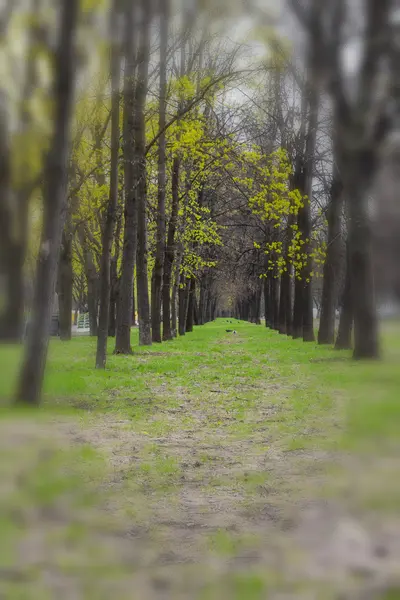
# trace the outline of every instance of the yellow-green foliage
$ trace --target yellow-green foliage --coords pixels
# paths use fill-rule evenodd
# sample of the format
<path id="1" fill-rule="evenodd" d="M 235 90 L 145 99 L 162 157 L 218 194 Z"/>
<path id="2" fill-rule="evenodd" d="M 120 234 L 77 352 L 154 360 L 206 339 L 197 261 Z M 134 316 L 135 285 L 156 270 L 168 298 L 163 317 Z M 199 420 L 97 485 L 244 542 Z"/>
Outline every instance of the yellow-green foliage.
<path id="1" fill-rule="evenodd" d="M 309 260 L 304 248 L 311 240 L 303 238 L 297 224 L 290 224 L 291 233 L 287 231 L 289 219 L 295 219 L 307 200 L 298 189 L 293 189 L 289 181 L 292 174 L 292 166 L 286 151 L 282 147 L 266 156 L 255 146 L 242 152 L 239 161 L 242 171 L 239 175 L 234 176 L 234 181 L 248 197 L 248 203 L 253 215 L 257 216 L 261 221 L 269 225 L 270 233 L 269 237 L 262 246 L 258 242 L 254 242 L 254 248 L 263 249 L 267 257 L 266 275 L 277 277 L 293 269 L 294 276 L 300 279 Z M 316 265 L 323 264 L 325 256 L 325 245 L 317 243 L 317 237 L 314 233 L 312 241 L 312 249 L 310 256 Z M 289 235 L 289 242 L 286 253 L 282 239 L 285 235 Z"/>

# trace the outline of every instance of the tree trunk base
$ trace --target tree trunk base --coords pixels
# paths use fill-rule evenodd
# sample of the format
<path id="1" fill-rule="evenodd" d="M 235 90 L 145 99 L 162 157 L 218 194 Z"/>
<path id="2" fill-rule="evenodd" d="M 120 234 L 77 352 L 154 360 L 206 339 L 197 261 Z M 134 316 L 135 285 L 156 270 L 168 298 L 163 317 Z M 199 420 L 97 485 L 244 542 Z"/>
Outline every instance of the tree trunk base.
<path id="1" fill-rule="evenodd" d="M 356 348 L 353 352 L 353 359 L 356 360 L 379 360 L 380 358 L 379 348 L 377 347 L 372 347 L 370 348 L 360 349 L 356 350 Z"/>
<path id="2" fill-rule="evenodd" d="M 303 341 L 306 342 L 315 342 L 315 335 L 313 331 L 306 331 L 304 332 L 303 333 Z"/>

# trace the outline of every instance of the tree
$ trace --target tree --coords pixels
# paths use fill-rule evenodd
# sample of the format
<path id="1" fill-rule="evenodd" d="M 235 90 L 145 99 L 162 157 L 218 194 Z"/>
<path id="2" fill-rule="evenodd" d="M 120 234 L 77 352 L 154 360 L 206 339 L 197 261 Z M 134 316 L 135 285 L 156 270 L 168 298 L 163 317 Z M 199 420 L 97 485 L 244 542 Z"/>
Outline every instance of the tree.
<path id="1" fill-rule="evenodd" d="M 346 247 L 346 266 L 345 277 L 341 301 L 341 308 L 339 326 L 335 344 L 335 348 L 340 350 L 345 349 L 352 349 L 352 339 L 353 319 L 354 315 L 353 310 L 353 306 L 351 274 L 351 270 L 349 246 L 347 242 Z"/>
<path id="2" fill-rule="evenodd" d="M 148 243 L 147 220 L 147 179 L 146 156 L 146 132 L 145 107 L 148 85 L 150 54 L 150 29 L 152 17 L 152 0 L 141 0 L 141 13 L 143 21 L 141 25 L 141 34 L 139 42 L 138 59 L 138 71 L 136 84 L 134 129 L 135 133 L 135 155 L 136 177 L 135 186 L 138 217 L 137 260 L 137 295 L 139 322 L 139 345 L 152 345 L 151 332 L 148 277 Z"/>
<path id="3" fill-rule="evenodd" d="M 118 179 L 120 139 L 120 61 L 119 22 L 119 0 L 113 0 L 111 11 L 110 31 L 111 37 L 110 62 L 111 78 L 111 154 L 109 198 L 105 211 L 102 235 L 102 248 L 100 282 L 100 299 L 99 321 L 97 339 L 96 368 L 104 369 L 106 365 L 108 329 L 109 321 L 110 299 L 110 274 L 111 254 L 116 218 L 118 199 Z"/>
<path id="4" fill-rule="evenodd" d="M 59 30 L 57 48 L 55 58 L 54 101 L 54 126 L 51 144 L 46 161 L 43 189 L 43 204 L 44 210 L 40 249 L 37 265 L 36 281 L 31 322 L 18 382 L 16 396 L 16 402 L 37 405 L 40 399 L 48 346 L 51 312 L 56 281 L 57 265 L 60 248 L 66 197 L 66 184 L 70 128 L 73 106 L 74 85 L 76 73 L 75 38 L 78 16 L 79 0 L 64 0 L 59 10 Z"/>
<path id="5" fill-rule="evenodd" d="M 306 257 L 303 274 L 303 341 L 312 343 L 315 339 L 313 323 L 312 271 L 311 235 L 312 231 L 311 218 L 311 204 L 313 192 L 314 167 L 319 107 L 319 89 L 318 82 L 311 79 L 307 83 L 306 93 L 308 93 L 309 111 L 308 125 L 305 146 L 304 183 L 304 194 L 305 198 L 303 207 L 301 209 L 301 226 L 304 244 L 303 251 Z M 309 67 L 312 74 L 314 72 L 312 63 L 313 57 L 311 57 Z M 308 77 L 313 77 L 309 73 Z"/>
<path id="6" fill-rule="evenodd" d="M 27 12 L 30 16 L 27 34 L 27 45 L 21 93 L 18 105 L 18 129 L 9 140 L 4 112 L 2 118 L 1 148 L 3 169 L 0 200 L 0 270 L 4 273 L 6 283 L 5 306 L 0 318 L 0 338 L 12 341 L 19 341 L 22 337 L 25 305 L 24 267 L 27 253 L 30 202 L 39 180 L 38 174 L 40 167 L 33 155 L 39 155 L 42 149 L 43 140 L 36 130 L 29 99 L 33 96 L 37 86 L 37 47 L 43 33 L 43 26 L 40 22 L 40 0 L 32 0 Z M 1 29 L 6 29 L 11 19 L 13 7 L 11 1 L 3 10 Z M 12 202 L 8 201 L 12 193 Z"/>
<path id="7" fill-rule="evenodd" d="M 343 202 L 342 183 L 336 164 L 334 169 L 327 215 L 328 227 L 328 237 L 326 257 L 324 265 L 320 323 L 318 335 L 318 344 L 333 344 L 335 336 L 335 329 L 338 289 L 338 282 L 340 271 L 341 248 L 342 244 L 341 229 Z"/>
<path id="8" fill-rule="evenodd" d="M 158 196 L 157 215 L 156 244 L 155 261 L 152 279 L 152 294 L 151 298 L 152 312 L 152 338 L 153 342 L 161 342 L 162 338 L 161 333 L 161 313 L 163 270 L 165 250 L 166 220 L 165 210 L 166 196 L 166 135 L 165 131 L 166 123 L 167 97 L 167 63 L 168 41 L 169 19 L 169 0 L 160 0 L 159 8 L 160 16 L 160 88 L 159 111 L 159 127 L 160 135 L 158 143 L 159 144 L 158 161 Z"/>
<path id="9" fill-rule="evenodd" d="M 115 354 L 128 354 L 132 353 L 131 344 L 131 330 L 133 310 L 134 270 L 137 247 L 137 235 L 138 221 L 136 184 L 135 177 L 137 166 L 135 162 L 135 112 L 136 108 L 135 87 L 135 74 L 136 60 L 134 39 L 137 34 L 134 19 L 134 12 L 135 4 L 134 0 L 125 0 L 125 61 L 123 102 L 123 142 L 125 199 L 124 214 L 124 233 L 118 315 Z"/>
<path id="10" fill-rule="evenodd" d="M 375 358 L 379 357 L 378 328 L 374 290 L 371 247 L 371 224 L 368 212 L 368 205 L 373 183 L 379 167 L 383 144 L 391 127 L 390 104 L 392 90 L 390 79 L 382 76 L 384 66 L 390 72 L 392 64 L 394 25 L 391 21 L 394 4 L 391 0 L 365 0 L 360 8 L 364 12 L 359 14 L 363 21 L 361 55 L 352 78 L 355 83 L 355 88 L 350 95 L 346 89 L 347 75 L 343 69 L 342 53 L 351 31 L 350 8 L 344 0 L 335 0 L 326 5 L 314 0 L 306 7 L 296 0 L 291 0 L 291 5 L 307 32 L 312 53 L 316 57 L 315 76 L 323 82 L 332 99 L 334 115 L 337 126 L 337 159 L 342 179 L 349 221 L 348 232 L 355 342 L 354 358 Z"/>
<path id="11" fill-rule="evenodd" d="M 72 239 L 71 225 L 69 216 L 68 214 L 62 235 L 61 248 L 58 267 L 58 278 L 57 287 L 59 307 L 59 317 L 60 339 L 64 341 L 71 341 L 72 333 L 72 310 L 73 288 Z"/>

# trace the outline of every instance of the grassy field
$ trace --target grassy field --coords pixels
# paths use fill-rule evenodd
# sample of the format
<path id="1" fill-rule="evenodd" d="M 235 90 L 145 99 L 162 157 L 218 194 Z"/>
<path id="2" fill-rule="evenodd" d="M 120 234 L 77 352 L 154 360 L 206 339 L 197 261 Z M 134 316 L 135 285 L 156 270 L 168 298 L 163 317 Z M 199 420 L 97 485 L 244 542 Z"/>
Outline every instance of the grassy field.
<path id="1" fill-rule="evenodd" d="M 0 597 L 7 600 L 88 599 L 257 600 L 265 599 L 370 599 L 394 600 L 400 598 L 400 581 L 396 579 L 400 557 L 400 483 L 399 474 L 400 374 L 400 325 L 387 323 L 383 328 L 384 359 L 378 364 L 351 361 L 348 353 L 288 339 L 263 327 L 234 321 L 237 336 L 225 331 L 233 325 L 221 319 L 168 344 L 138 349 L 137 332 L 133 332 L 134 357 L 110 356 L 106 372 L 94 370 L 95 340 L 81 337 L 69 343 L 51 342 L 43 408 L 36 413 L 12 410 L 8 403 L 18 366 L 20 348 L 0 347 L 0 396 L 3 400 L 3 417 L 0 422 Z"/>

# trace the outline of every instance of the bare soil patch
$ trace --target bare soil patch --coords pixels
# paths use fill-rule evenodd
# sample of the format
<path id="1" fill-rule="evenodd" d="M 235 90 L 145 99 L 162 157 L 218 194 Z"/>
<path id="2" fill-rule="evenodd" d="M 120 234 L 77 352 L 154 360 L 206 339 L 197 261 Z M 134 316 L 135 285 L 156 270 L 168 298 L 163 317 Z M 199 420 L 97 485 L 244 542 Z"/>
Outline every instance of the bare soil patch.
<path id="1" fill-rule="evenodd" d="M 400 562 L 400 522 L 391 513 L 378 515 L 370 509 L 356 515 L 353 510 L 351 478 L 355 464 L 347 466 L 347 457 L 304 451 L 290 454 L 264 444 L 262 434 L 256 431 L 252 439 L 231 439 L 223 425 L 210 432 L 200 419 L 192 431 L 172 431 L 165 436 L 156 437 L 133 431 L 129 419 L 96 418 L 81 424 L 69 419 L 38 423 L 27 421 L 1 422 L 0 443 L 2 471 L 1 501 L 3 509 L 14 497 L 13 510 L 6 513 L 19 531 L 15 560 L 0 570 L 0 591 L 5 599 L 28 583 L 31 594 L 27 598 L 57 597 L 62 598 L 144 598 L 155 599 L 198 598 L 209 589 L 220 598 L 230 598 L 231 581 L 240 575 L 252 581 L 262 576 L 269 590 L 268 594 L 248 598 L 384 598 L 384 591 L 399 584 L 396 579 Z M 40 476 L 45 478 L 47 468 L 62 472 L 60 487 L 50 500 L 33 486 Z M 81 449 L 91 446 L 104 457 L 104 466 L 91 478 Z M 320 488 L 330 484 L 345 491 L 333 500 L 324 498 Z M 328 467 L 333 463 L 342 463 L 334 482 Z M 370 462 L 371 474 L 377 473 L 382 466 Z M 52 464 L 54 455 L 61 462 Z"/>

